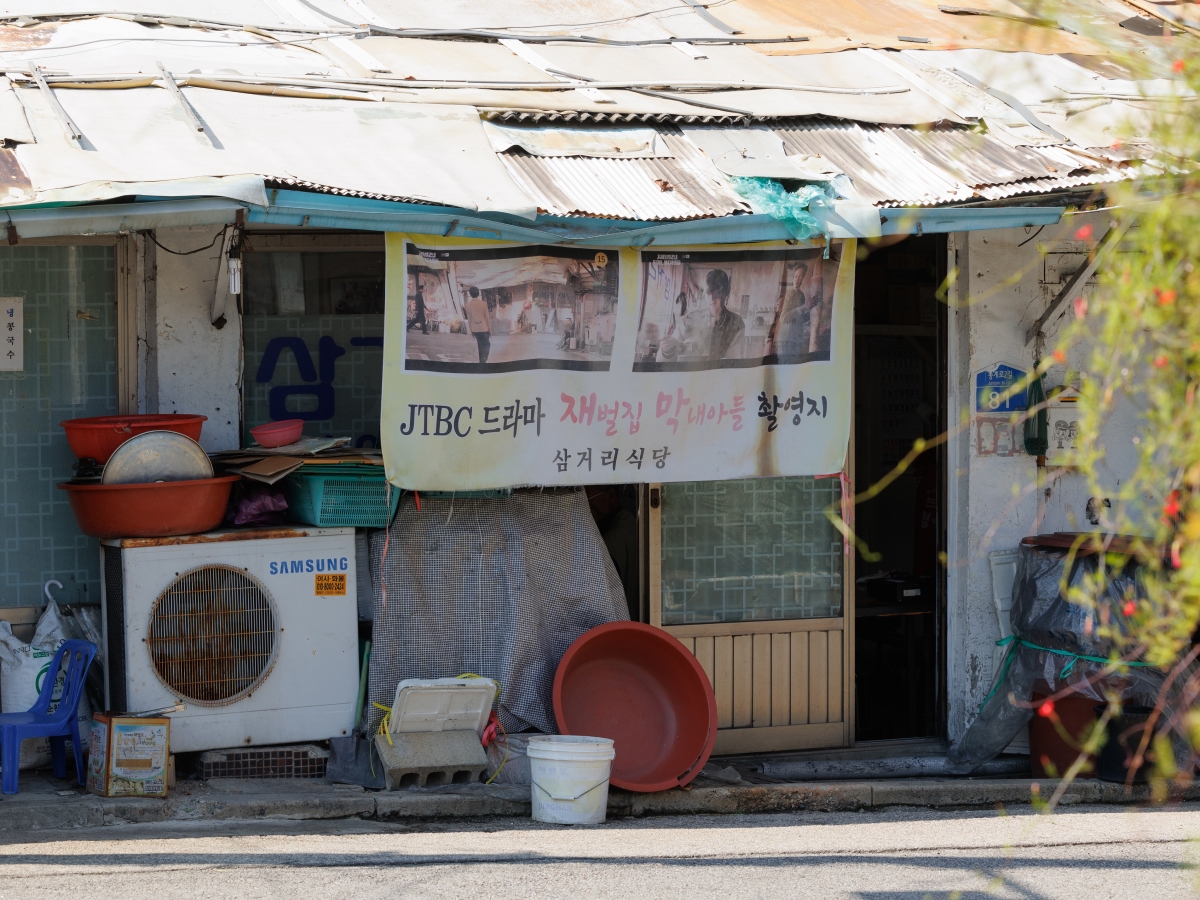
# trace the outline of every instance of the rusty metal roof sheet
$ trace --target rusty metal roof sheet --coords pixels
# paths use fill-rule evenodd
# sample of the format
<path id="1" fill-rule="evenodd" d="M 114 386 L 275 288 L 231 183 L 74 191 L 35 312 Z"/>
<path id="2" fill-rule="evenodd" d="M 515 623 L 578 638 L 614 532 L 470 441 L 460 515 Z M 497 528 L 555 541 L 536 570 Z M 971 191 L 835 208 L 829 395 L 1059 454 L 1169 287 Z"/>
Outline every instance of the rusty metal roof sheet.
<path id="1" fill-rule="evenodd" d="M 856 124 L 823 123 L 798 125 L 784 129 L 776 129 L 791 154 L 822 156 L 849 176 L 857 193 L 866 202 L 881 206 L 910 205 L 933 205 L 970 199 L 973 193 L 952 174 L 909 149 L 899 137 L 890 130 L 863 127 Z"/>
<path id="2" fill-rule="evenodd" d="M 895 127 L 866 127 L 850 123 L 804 123 L 776 130 L 792 154 L 819 154 L 846 173 L 862 200 L 879 206 L 934 205 L 1048 192 L 1120 180 L 1129 176 L 1128 170 L 1084 152 L 1063 146 L 1014 148 L 990 136 L 961 129 L 936 129 L 929 131 Z"/>
<path id="3" fill-rule="evenodd" d="M 17 159 L 16 154 L 11 149 L 0 149 L 0 201 L 7 205 L 28 202 L 32 199 L 34 192 L 29 178 Z"/>
<path id="4" fill-rule="evenodd" d="M 817 155 L 845 173 L 858 197 L 879 207 L 932 206 L 1054 192 L 1128 178 L 1133 171 L 1068 147 L 1014 148 L 989 135 L 949 128 L 926 131 L 894 126 L 866 127 L 853 124 L 807 122 L 775 130 L 790 154 Z M 658 129 L 673 158 L 612 159 L 585 156 L 538 157 L 516 149 L 498 154 L 511 176 L 542 212 L 553 215 L 663 221 L 722 216 L 751 209 L 726 178 L 689 137 L 668 125 Z M 736 142 L 739 129 L 728 129 Z"/>
<path id="5" fill-rule="evenodd" d="M 953 4 L 938 0 L 776 0 L 736 0 L 713 9 L 714 14 L 749 38 L 776 38 L 788 35 L 808 35 L 807 42 L 760 46 L 759 51 L 770 55 L 814 53 L 861 47 L 901 49 L 950 49 L 977 47 L 998 50 L 1029 50 L 1042 53 L 1104 54 L 1098 43 L 1042 22 L 1009 0 L 975 0 Z"/>
<path id="6" fill-rule="evenodd" d="M 750 212 L 750 207 L 694 145 L 676 132 L 664 130 L 662 135 L 673 158 L 618 159 L 585 157 L 536 157 L 521 151 L 498 154 L 511 175 L 543 212 L 555 215 L 630 219 L 647 221 L 682 220 L 726 215 L 736 212 Z"/>
<path id="7" fill-rule="evenodd" d="M 951 173 L 959 180 L 974 188 L 1020 181 L 1066 175 L 1083 170 L 1100 168 L 1096 160 L 1059 147 L 1013 147 L 985 133 L 976 133 L 960 129 L 936 129 L 925 132 L 891 127 L 888 132 L 930 163 Z"/>

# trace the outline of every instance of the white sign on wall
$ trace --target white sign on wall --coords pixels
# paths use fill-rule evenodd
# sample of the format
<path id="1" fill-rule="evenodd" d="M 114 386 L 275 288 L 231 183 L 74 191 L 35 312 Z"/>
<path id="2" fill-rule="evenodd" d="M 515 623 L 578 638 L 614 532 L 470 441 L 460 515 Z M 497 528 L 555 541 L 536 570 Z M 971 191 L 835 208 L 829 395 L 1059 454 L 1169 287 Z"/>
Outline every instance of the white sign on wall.
<path id="1" fill-rule="evenodd" d="M 24 368 L 23 298 L 17 297 L 0 298 L 0 363 L 0 372 L 22 372 Z"/>

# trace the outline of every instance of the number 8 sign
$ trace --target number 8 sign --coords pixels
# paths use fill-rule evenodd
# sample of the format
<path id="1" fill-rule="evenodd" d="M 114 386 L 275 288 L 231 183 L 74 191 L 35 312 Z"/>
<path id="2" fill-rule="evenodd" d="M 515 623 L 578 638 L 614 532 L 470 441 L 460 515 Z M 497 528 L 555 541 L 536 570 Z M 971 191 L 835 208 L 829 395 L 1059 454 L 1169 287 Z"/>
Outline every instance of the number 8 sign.
<path id="1" fill-rule="evenodd" d="M 997 413 L 1024 411 L 1027 407 L 1027 390 L 1023 383 L 1027 375 L 1025 371 L 1004 363 L 999 363 L 979 372 L 975 376 L 976 412 Z M 1016 384 L 1019 388 L 1013 389 Z"/>

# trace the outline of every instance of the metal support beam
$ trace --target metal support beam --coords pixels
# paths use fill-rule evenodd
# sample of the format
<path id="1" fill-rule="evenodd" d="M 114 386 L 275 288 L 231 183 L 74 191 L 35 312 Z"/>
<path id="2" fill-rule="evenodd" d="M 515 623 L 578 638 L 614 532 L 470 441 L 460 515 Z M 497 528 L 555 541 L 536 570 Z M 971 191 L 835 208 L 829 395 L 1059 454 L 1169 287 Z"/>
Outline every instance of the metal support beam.
<path id="1" fill-rule="evenodd" d="M 700 0 L 684 0 L 695 12 L 699 16 L 711 25 L 726 34 L 732 35 L 741 33 L 725 23 L 708 11 L 706 3 L 700 2 Z"/>
<path id="2" fill-rule="evenodd" d="M 989 94 L 1009 106 L 1020 115 L 1029 125 L 1059 141 L 1065 142 L 1070 141 L 1068 137 L 1041 120 L 1035 115 L 1020 101 L 1016 97 L 992 87 L 976 78 L 970 74 L 959 69 L 951 67 L 949 71 L 973 86 Z"/>
<path id="3" fill-rule="evenodd" d="M 33 79 L 60 121 L 69 140 L 82 149 L 83 134 L 63 107 L 46 80 L 42 67 L 34 66 L 31 73 Z"/>
<path id="4" fill-rule="evenodd" d="M 183 94 L 176 81 L 160 60 L 155 63 L 160 70 L 162 81 L 175 98 L 182 109 L 185 117 L 194 130 L 204 135 L 214 147 L 221 148 L 208 127 L 202 122 L 194 109 Z"/>
<path id="5" fill-rule="evenodd" d="M 1046 323 L 1055 313 L 1066 299 L 1091 277 L 1102 260 L 1103 255 L 1123 237 L 1129 225 L 1111 226 L 1090 253 L 1086 262 L 1071 276 L 1058 293 L 1050 302 L 1045 310 L 1027 332 L 1025 342 L 1026 346 L 1032 344 L 1042 330 Z"/>

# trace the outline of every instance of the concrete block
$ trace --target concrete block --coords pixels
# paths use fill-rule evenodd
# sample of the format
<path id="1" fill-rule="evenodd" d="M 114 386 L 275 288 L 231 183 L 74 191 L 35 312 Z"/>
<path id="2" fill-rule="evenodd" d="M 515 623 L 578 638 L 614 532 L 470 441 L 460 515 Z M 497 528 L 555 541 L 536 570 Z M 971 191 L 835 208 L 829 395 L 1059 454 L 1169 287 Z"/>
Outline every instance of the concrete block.
<path id="1" fill-rule="evenodd" d="M 470 784 L 479 781 L 481 773 L 487 768 L 487 756 L 474 731 L 420 732 L 392 734 L 390 744 L 387 736 L 379 735 L 375 737 L 375 747 L 382 764 L 388 790 L 416 787 L 430 787 L 448 784 Z"/>

